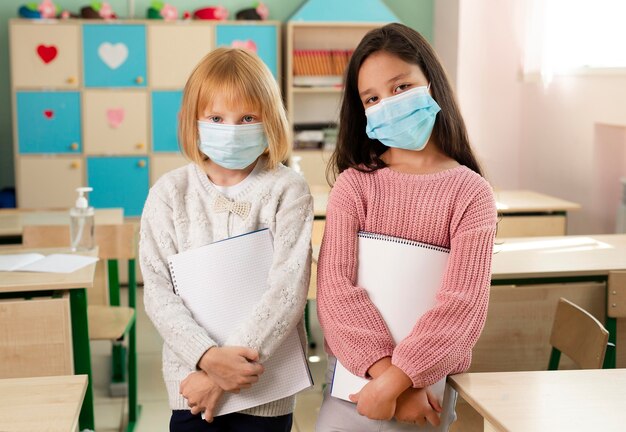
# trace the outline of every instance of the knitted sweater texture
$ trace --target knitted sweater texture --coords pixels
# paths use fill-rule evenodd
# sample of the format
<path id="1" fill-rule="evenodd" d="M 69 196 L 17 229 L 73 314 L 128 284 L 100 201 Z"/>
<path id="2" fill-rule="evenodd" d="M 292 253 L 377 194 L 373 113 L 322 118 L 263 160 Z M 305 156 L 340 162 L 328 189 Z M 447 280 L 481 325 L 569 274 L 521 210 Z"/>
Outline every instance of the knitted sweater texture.
<path id="1" fill-rule="evenodd" d="M 415 388 L 431 385 L 447 375 L 466 371 L 471 362 L 471 352 L 483 328 L 487 313 L 491 271 L 492 252 L 496 228 L 497 214 L 492 190 L 486 180 L 465 166 L 458 167 L 431 174 L 407 174 L 384 168 L 367 174 L 350 168 L 339 175 L 329 198 L 325 230 L 318 263 L 318 316 L 324 333 L 327 353 L 337 357 L 349 371 L 363 377 L 374 363 L 387 356 L 410 377 Z M 450 254 L 443 281 L 436 297 L 437 305 L 417 320 L 410 335 L 396 345 L 380 315 L 369 299 L 365 290 L 356 284 L 357 268 L 357 235 L 358 231 L 367 231 L 449 248 Z"/>
<path id="2" fill-rule="evenodd" d="M 179 393 L 180 382 L 197 369 L 197 364 L 206 351 L 217 344 L 195 320 L 178 295 L 174 291 L 167 259 L 170 255 L 200 247 L 216 241 L 263 228 L 269 228 L 274 238 L 274 256 L 268 279 L 268 288 L 248 319 L 234 328 L 224 346 L 246 346 L 259 351 L 261 361 L 266 360 L 293 329 L 298 328 L 303 346 L 306 342 L 302 320 L 310 276 L 311 249 L 310 244 L 313 215 L 312 198 L 305 180 L 290 169 L 281 165 L 274 170 L 262 169 L 232 198 L 251 203 L 250 212 L 245 218 L 227 211 L 221 212 L 214 211 L 215 202 L 220 194 L 200 167 L 193 163 L 162 176 L 151 189 L 143 211 L 140 235 L 140 261 L 144 282 L 145 311 L 163 338 L 163 374 L 169 397 L 170 408 L 177 410 L 189 409 L 185 400 Z M 293 412 L 295 396 L 268 403 L 242 412 L 260 416 L 278 416 Z M 211 296 L 211 286 L 207 283 L 207 296 Z M 265 163 L 262 157 L 258 163 Z"/>

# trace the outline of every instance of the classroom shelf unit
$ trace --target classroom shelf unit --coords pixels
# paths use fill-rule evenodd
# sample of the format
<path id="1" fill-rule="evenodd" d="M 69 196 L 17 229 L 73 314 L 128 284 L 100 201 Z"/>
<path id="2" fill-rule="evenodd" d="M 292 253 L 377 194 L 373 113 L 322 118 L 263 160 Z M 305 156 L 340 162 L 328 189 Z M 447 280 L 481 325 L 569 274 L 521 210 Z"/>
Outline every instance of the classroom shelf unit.
<path id="1" fill-rule="evenodd" d="M 325 22 L 291 21 L 286 24 L 285 60 L 285 97 L 289 120 L 292 125 L 321 124 L 334 124 L 338 123 L 340 104 L 343 89 L 341 85 L 343 74 L 337 76 L 334 69 L 319 67 L 320 62 L 337 52 L 353 51 L 366 33 L 385 24 L 384 22 Z M 325 177 L 326 165 L 331 152 L 322 150 L 296 150 L 291 155 L 301 157 L 299 164 L 311 188 L 318 191 L 329 190 Z M 295 56 L 307 52 L 316 53 L 305 66 L 297 65 Z M 325 81 L 329 85 L 319 85 Z"/>
<path id="2" fill-rule="evenodd" d="M 88 185 L 94 188 L 89 201 L 96 207 L 122 207 L 126 216 L 139 216 L 150 186 L 164 173 L 186 163 L 179 151 L 176 128 L 183 87 L 193 68 L 206 53 L 219 46 L 253 46 L 280 83 L 281 69 L 281 23 L 270 21 L 189 21 L 129 20 L 108 22 L 96 20 L 34 20 L 12 19 L 9 24 L 14 143 L 17 201 L 19 208 L 68 208 L 74 203 L 76 187 Z"/>

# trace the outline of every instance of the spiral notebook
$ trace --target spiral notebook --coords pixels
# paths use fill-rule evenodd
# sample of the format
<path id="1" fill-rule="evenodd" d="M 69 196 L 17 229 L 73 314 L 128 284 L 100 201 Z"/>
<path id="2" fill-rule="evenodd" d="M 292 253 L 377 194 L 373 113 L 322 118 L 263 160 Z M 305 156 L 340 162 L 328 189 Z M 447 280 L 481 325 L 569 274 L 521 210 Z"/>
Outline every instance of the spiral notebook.
<path id="1" fill-rule="evenodd" d="M 168 259 L 175 290 L 195 319 L 220 346 L 224 343 L 232 331 L 252 313 L 254 307 L 260 300 L 267 288 L 268 278 L 273 259 L 273 243 L 270 230 L 264 229 L 212 243 L 208 245 L 171 256 Z M 311 386 L 312 381 L 298 332 L 295 328 L 264 364 L 265 371 L 251 388 L 241 390 L 239 394 L 225 393 L 215 412 L 215 416 L 239 411 L 293 395 Z"/>
<path id="2" fill-rule="evenodd" d="M 408 336 L 418 319 L 436 304 L 436 295 L 441 285 L 447 265 L 449 254 L 449 249 L 404 239 L 366 232 L 358 232 L 358 272 L 357 285 L 365 289 L 370 299 L 379 311 L 396 344 Z M 330 395 L 348 401 L 349 395 L 357 393 L 368 381 L 351 373 L 337 360 Z M 445 387 L 445 377 L 430 388 L 442 404 Z"/>

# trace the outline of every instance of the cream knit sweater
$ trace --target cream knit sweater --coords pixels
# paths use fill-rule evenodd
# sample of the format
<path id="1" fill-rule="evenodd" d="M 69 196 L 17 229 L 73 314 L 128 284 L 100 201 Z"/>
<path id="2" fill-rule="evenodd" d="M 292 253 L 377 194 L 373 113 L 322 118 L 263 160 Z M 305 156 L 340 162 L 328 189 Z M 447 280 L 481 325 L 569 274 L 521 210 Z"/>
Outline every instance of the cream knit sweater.
<path id="1" fill-rule="evenodd" d="M 170 172 L 159 179 L 151 189 L 145 205 L 141 221 L 140 248 L 140 261 L 144 282 L 144 297 L 146 312 L 163 338 L 163 374 L 169 397 L 170 407 L 175 410 L 189 409 L 184 398 L 179 393 L 180 382 L 196 369 L 196 365 L 207 349 L 217 345 L 202 327 L 198 325 L 180 299 L 174 292 L 167 262 L 168 256 L 216 241 L 262 228 L 269 228 L 274 238 L 274 258 L 268 281 L 268 290 L 249 318 L 233 331 L 225 345 L 250 347 L 258 350 L 262 361 L 268 358 L 291 331 L 297 327 L 304 347 L 306 343 L 302 321 L 309 282 L 311 253 L 310 241 L 313 217 L 312 198 L 305 180 L 292 170 L 281 165 L 274 170 L 266 169 L 264 157 L 258 160 L 263 166 L 234 197 L 234 201 L 248 201 L 251 205 L 250 213 L 245 219 L 230 212 L 213 212 L 213 204 L 219 193 L 202 169 L 193 163 Z M 293 412 L 295 397 L 290 397 L 244 411 L 244 413 L 261 416 L 278 416 Z M 212 290 L 207 285 L 207 296 Z"/>

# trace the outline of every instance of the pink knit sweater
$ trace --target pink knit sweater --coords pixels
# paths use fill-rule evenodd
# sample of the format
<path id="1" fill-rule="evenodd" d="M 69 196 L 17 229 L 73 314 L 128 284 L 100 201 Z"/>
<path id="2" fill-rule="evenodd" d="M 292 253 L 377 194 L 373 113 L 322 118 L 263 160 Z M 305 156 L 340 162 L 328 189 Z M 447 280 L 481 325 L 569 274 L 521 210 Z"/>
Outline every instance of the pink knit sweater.
<path id="1" fill-rule="evenodd" d="M 327 352 L 337 357 L 349 371 L 363 377 L 374 363 L 384 357 L 390 356 L 394 365 L 402 369 L 411 379 L 415 387 L 424 387 L 432 384 L 449 374 L 466 371 L 471 362 L 471 351 L 481 333 L 487 314 L 492 256 L 497 214 L 492 190 L 486 180 L 464 165 L 437 173 L 420 175 L 400 173 L 385 167 L 370 174 L 348 169 L 339 176 L 331 193 L 327 209 L 326 225 L 318 263 L 318 285 L 317 289 L 318 315 L 325 339 Z M 411 334 L 396 346 L 380 315 L 369 299 L 364 289 L 356 285 L 357 263 L 357 231 L 367 231 L 450 248 L 447 270 L 437 297 L 437 305 L 416 322 Z"/>

